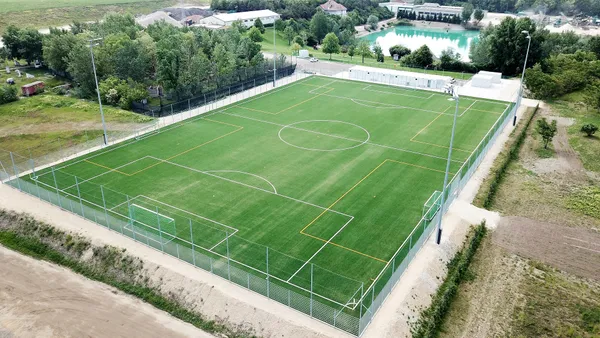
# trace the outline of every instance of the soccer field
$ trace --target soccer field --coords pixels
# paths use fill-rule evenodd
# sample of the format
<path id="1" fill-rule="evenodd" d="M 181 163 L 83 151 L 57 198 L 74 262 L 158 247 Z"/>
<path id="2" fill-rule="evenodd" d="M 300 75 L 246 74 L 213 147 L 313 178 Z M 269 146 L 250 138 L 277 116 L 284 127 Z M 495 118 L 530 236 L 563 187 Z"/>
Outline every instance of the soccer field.
<path id="1" fill-rule="evenodd" d="M 361 295 L 381 274 L 422 217 L 424 204 L 434 192 L 442 189 L 455 103 L 447 94 L 321 77 L 312 76 L 293 83 L 134 139 L 35 173 L 28 181 L 70 198 L 69 203 L 81 204 L 81 210 L 96 210 L 93 217 L 113 229 L 200 266 L 233 280 L 227 258 L 238 268 L 264 280 L 266 273 L 273 283 L 298 293 L 313 291 L 322 303 L 350 308 Z M 510 103 L 461 97 L 450 172 L 452 178 L 501 116 L 506 116 Z M 198 262 L 196 252 L 212 260 Z"/>

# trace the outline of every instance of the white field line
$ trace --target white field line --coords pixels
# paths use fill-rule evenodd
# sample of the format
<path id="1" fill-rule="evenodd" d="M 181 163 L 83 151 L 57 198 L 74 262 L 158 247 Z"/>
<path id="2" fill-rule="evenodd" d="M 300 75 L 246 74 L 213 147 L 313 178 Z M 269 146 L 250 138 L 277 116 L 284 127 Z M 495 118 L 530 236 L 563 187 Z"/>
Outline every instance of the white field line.
<path id="1" fill-rule="evenodd" d="M 168 234 L 173 237 L 173 240 L 176 239 L 193 247 L 209 252 L 222 258 L 227 259 L 238 264 L 261 274 L 266 275 L 266 273 L 256 268 L 246 264 L 230 258 L 217 252 L 208 250 L 208 249 L 190 242 L 190 241 Z M 275 275 L 269 275 L 269 277 L 287 284 L 305 292 L 312 293 L 316 296 L 322 299 L 346 308 L 351 309 L 347 304 L 343 304 L 339 302 L 300 286 L 289 282 Z M 103 206 L 98 205 L 89 201 L 85 200 L 89 204 L 97 207 L 100 210 L 104 210 Z M 46 186 L 51 190 L 55 190 L 56 188 L 42 182 L 39 183 Z M 58 189 L 66 195 L 68 195 L 78 199 L 78 197 L 72 194 L 66 192 Z M 128 217 L 113 211 L 110 212 L 119 216 L 128 218 Z"/>
<path id="2" fill-rule="evenodd" d="M 115 209 L 121 206 L 122 205 L 127 204 L 127 203 L 132 201 L 141 196 L 142 195 L 139 195 L 129 199 L 129 201 L 126 201 L 118 204 L 113 207 L 108 209 L 109 210 L 113 211 Z M 65 188 L 64 190 L 66 190 Z"/>
<path id="3" fill-rule="evenodd" d="M 364 140 L 358 140 L 337 135 L 329 134 L 301 128 L 273 122 L 258 119 L 241 115 L 234 114 L 221 111 L 221 114 L 242 118 L 273 125 L 281 127 L 286 127 L 290 129 L 294 129 L 320 135 L 322 135 L 345 140 L 361 143 Z M 408 150 L 409 149 L 398 148 L 391 146 L 374 143 L 370 141 L 366 143 L 371 145 L 385 148 L 424 156 L 438 159 L 446 161 L 447 158 L 429 154 Z M 456 160 L 452 160 L 452 162 L 463 163 L 462 161 Z"/>
<path id="4" fill-rule="evenodd" d="M 274 90 L 269 91 L 265 93 L 261 94 L 255 96 L 250 99 L 242 100 L 239 102 L 239 106 L 245 103 L 251 102 L 258 99 L 263 98 L 272 94 L 285 90 L 289 88 L 308 81 L 309 78 L 310 80 L 310 76 L 303 79 L 294 82 L 294 83 L 290 84 L 285 87 Z"/>
<path id="5" fill-rule="evenodd" d="M 233 233 L 229 234 L 228 233 L 224 239 L 220 241 L 208 250 L 212 250 L 211 251 L 215 248 L 221 244 L 226 241 L 235 234 L 238 230 L 236 229 Z"/>
<path id="6" fill-rule="evenodd" d="M 133 226 L 128 222 L 124 227 L 124 229 L 130 230 L 133 234 L 134 232 L 136 238 L 138 237 L 142 237 L 146 238 L 146 240 L 155 242 L 160 244 L 160 241 L 145 235 L 139 232 L 135 232 L 135 227 Z M 159 239 L 160 237 L 161 239 L 164 233 L 167 237 L 171 237 L 171 239 L 162 242 L 162 246 L 168 244 L 173 241 L 176 237 L 177 236 L 167 233 L 163 232 L 165 231 L 160 231 Z M 156 230 L 159 230 L 150 226 L 136 220 L 136 223 L 138 223 Z M 148 233 L 148 230 L 142 230 L 147 233 Z"/>
<path id="7" fill-rule="evenodd" d="M 581 249 L 586 250 L 593 252 L 598 253 L 600 254 L 600 250 L 597 250 L 589 248 L 576 245 L 565 243 L 563 243 L 572 247 L 573 247 Z"/>
<path id="8" fill-rule="evenodd" d="M 186 166 L 173 162 L 156 158 L 154 158 L 162 162 L 183 168 L 192 171 L 207 175 L 233 183 L 241 185 L 246 187 L 264 192 L 278 196 L 298 202 L 304 204 L 324 210 L 326 210 L 334 213 L 340 215 L 347 217 L 352 218 L 353 216 L 331 209 L 298 199 L 292 197 L 277 193 L 240 182 L 209 173 L 209 172 L 204 171 Z"/>
<path id="9" fill-rule="evenodd" d="M 471 109 L 474 104 L 478 102 L 476 99 L 472 104 L 467 107 L 466 110 L 465 110 L 457 117 L 462 117 L 467 111 Z"/>
<path id="10" fill-rule="evenodd" d="M 232 170 L 208 170 L 210 171 L 205 171 L 206 173 L 219 172 L 239 173 L 240 173 L 252 176 L 260 179 L 264 181 L 272 187 L 274 193 L 277 194 L 278 194 L 276 188 L 270 181 L 263 177 L 258 175 L 242 171 Z"/>
<path id="11" fill-rule="evenodd" d="M 324 249 L 326 245 L 330 243 L 333 239 L 335 237 L 355 218 L 353 217 L 347 221 L 332 237 L 328 240 L 302 265 L 287 281 L 288 282 L 306 266 L 318 253 Z"/>
<path id="12" fill-rule="evenodd" d="M 374 85 L 369 85 L 365 87 L 364 86 L 363 90 L 366 91 L 378 92 L 379 93 L 394 95 L 409 97 L 421 99 L 426 100 L 431 98 L 435 94 L 432 94 L 427 97 L 415 95 L 399 93 L 392 92 L 380 90 L 373 89 L 369 89 L 369 87 L 371 87 Z"/>
<path id="13" fill-rule="evenodd" d="M 151 213 L 157 215 L 161 216 L 169 220 L 171 221 L 169 222 L 173 222 L 176 221 L 172 218 L 162 214 L 156 211 L 151 210 L 142 206 L 138 205 L 134 203 L 130 205 L 141 209 Z M 138 221 L 137 219 L 136 222 Z"/>
<path id="14" fill-rule="evenodd" d="M 239 231 L 238 230 L 237 228 L 227 225 L 209 218 L 195 214 L 180 208 L 171 205 L 143 195 L 140 195 L 137 197 L 141 197 L 149 200 L 166 206 L 182 212 L 191 215 L 200 219 L 208 221 L 223 227 L 225 227 L 234 231 L 235 232 Z M 215 229 L 218 230 L 220 229 Z"/>
<path id="15" fill-rule="evenodd" d="M 587 241 L 577 238 L 566 236 L 562 236 L 565 238 L 581 242 L 588 244 L 597 245 L 595 246 L 600 246 L 600 243 L 596 243 Z"/>
<path id="16" fill-rule="evenodd" d="M 105 172 L 84 180 L 78 182 L 79 185 L 86 182 L 90 181 L 102 176 L 129 165 L 146 158 L 149 156 L 145 156 L 140 158 L 139 158 L 117 167 L 113 170 L 109 170 Z M 62 189 L 66 190 L 76 186 L 76 184 L 70 186 Z M 67 172 L 65 171 L 66 174 L 72 175 Z"/>

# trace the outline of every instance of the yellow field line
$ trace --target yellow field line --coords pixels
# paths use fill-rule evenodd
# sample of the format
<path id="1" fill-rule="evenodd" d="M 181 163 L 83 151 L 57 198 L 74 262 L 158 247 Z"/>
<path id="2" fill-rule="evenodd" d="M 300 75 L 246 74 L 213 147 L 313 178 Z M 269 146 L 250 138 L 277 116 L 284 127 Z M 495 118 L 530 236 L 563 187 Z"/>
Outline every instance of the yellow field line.
<path id="1" fill-rule="evenodd" d="M 352 252 L 366 257 L 383 263 L 388 263 L 388 261 L 372 256 L 344 246 L 338 244 L 321 238 L 310 234 L 304 233 L 302 233 L 302 234 L 321 241 L 341 248 Z"/>
<path id="2" fill-rule="evenodd" d="M 96 166 L 101 167 L 110 171 L 116 172 L 127 176 L 132 176 L 132 174 L 128 174 L 123 172 L 116 169 L 111 168 L 107 166 L 93 162 L 87 159 L 84 159 L 84 161 Z"/>
<path id="3" fill-rule="evenodd" d="M 421 166 L 409 163 L 390 159 L 386 159 L 371 171 L 341 196 L 301 230 L 300 233 L 310 237 L 341 248 L 366 257 L 370 258 L 383 263 L 388 263 L 388 261 L 372 256 L 350 248 L 341 245 L 307 233 L 304 231 L 313 224 L 319 219 L 328 211 L 353 190 L 360 184 L 377 170 L 384 164 L 389 161 L 390 162 L 407 165 L 427 170 L 443 173 L 445 173 L 444 171 Z M 455 173 L 449 173 L 453 175 Z"/>
<path id="4" fill-rule="evenodd" d="M 160 161 L 145 168 L 139 170 L 131 174 L 131 176 L 151 168 L 162 163 L 166 161 L 170 161 L 172 159 L 197 149 L 203 146 L 211 143 L 225 137 L 230 135 L 243 129 L 244 127 L 231 124 L 223 122 L 212 120 L 204 118 L 206 120 L 212 122 L 219 123 L 231 126 L 238 127 L 238 129 L 222 135 L 203 143 L 186 150 Z"/>
<path id="5" fill-rule="evenodd" d="M 445 173 L 445 171 L 431 168 L 426 167 L 405 162 L 389 159 L 385 160 L 388 161 L 406 165 L 416 167 L 422 169 L 433 171 L 441 173 Z M 454 175 L 454 173 L 450 172 L 448 173 Z"/>
<path id="6" fill-rule="evenodd" d="M 241 105 L 234 105 L 237 107 L 248 110 L 252 111 L 259 112 L 272 115 L 277 115 L 277 113 L 274 113 L 261 110 L 247 107 L 245 107 Z"/>
<path id="7" fill-rule="evenodd" d="M 432 124 L 439 118 L 444 114 L 442 113 L 441 113 L 436 117 L 424 127 L 413 136 L 410 140 L 411 142 L 415 138 L 420 134 Z"/>
<path id="8" fill-rule="evenodd" d="M 321 213 L 301 230 L 300 233 L 304 233 L 304 232 L 307 228 L 313 224 L 327 212 L 334 206 L 342 199 L 367 178 L 378 169 L 387 161 L 385 160 L 381 163 L 365 176 L 353 186 L 334 202 Z"/>

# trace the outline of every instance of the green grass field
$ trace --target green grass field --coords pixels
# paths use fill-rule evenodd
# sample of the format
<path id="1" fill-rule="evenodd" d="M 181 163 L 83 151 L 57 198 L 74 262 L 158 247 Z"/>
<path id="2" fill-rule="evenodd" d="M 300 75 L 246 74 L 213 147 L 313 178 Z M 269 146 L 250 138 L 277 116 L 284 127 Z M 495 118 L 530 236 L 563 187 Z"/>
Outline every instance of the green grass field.
<path id="1" fill-rule="evenodd" d="M 438 93 L 313 76 L 148 135 L 59 165 L 36 173 L 38 185 L 54 188 L 56 183 L 63 195 L 82 196 L 86 205 L 97 208 L 107 207 L 106 218 L 134 218 L 134 222 L 122 222 L 120 229 L 156 247 L 171 246 L 192 247 L 217 260 L 228 256 L 259 277 L 265 272 L 268 246 L 269 273 L 280 285 L 310 289 L 310 269 L 314 270 L 313 291 L 324 299 L 346 305 L 359 289 L 372 283 L 422 217 L 423 203 L 442 186 L 455 102 Z M 456 172 L 507 107 L 507 103 L 463 97 L 460 101 L 451 172 Z"/>

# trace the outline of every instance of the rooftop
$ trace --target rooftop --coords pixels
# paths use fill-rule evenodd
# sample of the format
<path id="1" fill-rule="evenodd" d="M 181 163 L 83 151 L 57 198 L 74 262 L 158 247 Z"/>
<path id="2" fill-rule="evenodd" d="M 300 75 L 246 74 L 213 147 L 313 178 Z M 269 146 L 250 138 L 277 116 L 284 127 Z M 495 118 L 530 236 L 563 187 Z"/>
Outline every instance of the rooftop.
<path id="1" fill-rule="evenodd" d="M 275 16 L 279 16 L 279 14 L 274 12 L 270 10 L 260 10 L 256 11 L 252 11 L 232 13 L 217 14 L 213 16 L 225 22 L 230 22 L 238 20 L 243 20 L 260 18 L 267 17 Z"/>
<path id="2" fill-rule="evenodd" d="M 410 76 L 427 79 L 436 80 L 443 80 L 448 81 L 452 78 L 449 76 L 444 76 L 425 73 L 420 73 L 410 72 L 384 68 L 380 68 L 361 66 L 355 66 L 349 69 L 352 70 L 357 70 L 370 72 L 377 73 L 382 73 L 389 74 L 395 76 Z"/>
<path id="3" fill-rule="evenodd" d="M 328 0 L 327 2 L 319 6 L 321 8 L 326 11 L 343 11 L 347 9 L 346 7 L 338 3 L 333 0 Z"/>

